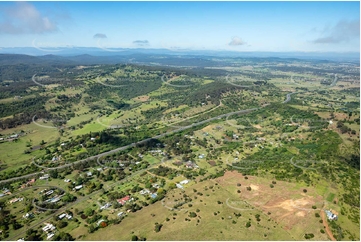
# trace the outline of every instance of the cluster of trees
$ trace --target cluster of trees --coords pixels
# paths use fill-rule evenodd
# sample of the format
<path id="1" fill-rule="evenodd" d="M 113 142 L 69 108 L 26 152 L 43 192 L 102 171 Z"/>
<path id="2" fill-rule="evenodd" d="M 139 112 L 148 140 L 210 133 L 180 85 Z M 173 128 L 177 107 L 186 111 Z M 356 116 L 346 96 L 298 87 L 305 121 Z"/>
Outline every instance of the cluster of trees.
<path id="1" fill-rule="evenodd" d="M 351 128 L 347 127 L 342 121 L 338 121 L 337 123 L 337 127 L 340 131 L 342 134 L 347 133 L 353 134 L 354 135 L 356 134 L 356 130 L 351 130 Z"/>

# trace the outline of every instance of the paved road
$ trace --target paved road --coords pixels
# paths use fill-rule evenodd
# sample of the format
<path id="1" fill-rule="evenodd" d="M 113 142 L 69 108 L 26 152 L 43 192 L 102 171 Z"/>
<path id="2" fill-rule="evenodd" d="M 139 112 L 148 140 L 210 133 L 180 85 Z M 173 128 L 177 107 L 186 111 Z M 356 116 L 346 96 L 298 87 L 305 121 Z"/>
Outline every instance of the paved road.
<path id="1" fill-rule="evenodd" d="M 48 216 L 47 216 L 34 224 L 28 227 L 24 227 L 24 231 L 20 232 L 20 231 L 14 236 L 8 239 L 9 241 L 12 240 L 17 240 L 18 238 L 22 238 L 22 237 L 26 232 L 28 230 L 39 226 L 56 215 L 56 214 L 59 215 L 64 212 L 71 207 L 85 200 L 91 199 L 95 195 L 99 193 L 103 192 L 103 188 L 88 195 L 79 198 L 74 202 L 69 203 L 55 211 L 50 210 L 54 212 Z M 131 175 L 124 178 L 122 180 L 116 181 L 108 185 L 107 188 L 108 190 L 122 182 L 126 181 L 134 176 L 135 176 L 158 165 L 160 163 L 155 163 L 144 169 L 133 172 Z M 37 187 L 58 187 L 56 186 L 44 185 L 42 186 L 30 187 L 25 190 L 33 189 Z M 163 159 L 160 161 L 163 162 Z M 62 188 L 59 189 L 63 190 Z M 21 191 L 22 192 L 26 190 Z"/>
<path id="2" fill-rule="evenodd" d="M 336 85 L 337 81 L 337 74 L 335 74 L 335 76 L 334 80 L 331 84 L 330 86 L 332 87 Z"/>
<path id="3" fill-rule="evenodd" d="M 26 232 L 26 230 L 36 227 L 42 224 L 46 221 L 52 218 L 55 214 L 59 214 L 63 212 L 69 208 L 85 200 L 89 199 L 95 195 L 102 192 L 103 188 L 99 190 L 94 192 L 86 196 L 82 197 L 78 199 L 74 202 L 70 203 L 48 216 L 41 220 L 37 222 L 33 225 L 28 227 L 23 231 L 8 239 L 10 240 L 14 240 L 17 238 L 21 238 Z M 208 122 L 228 116 L 232 115 L 245 113 L 249 112 L 254 111 L 261 108 L 253 108 L 249 109 L 231 112 L 226 114 L 224 114 L 190 125 L 171 131 L 152 137 L 155 139 L 161 138 L 171 134 L 185 130 L 189 128 L 197 126 Z M 70 166 L 74 164 L 97 158 L 114 153 L 120 151 L 133 147 L 138 144 L 151 140 L 153 138 L 150 138 L 128 145 L 106 152 L 97 155 L 69 164 L 64 165 L 59 167 L 52 168 L 48 168 L 49 170 L 62 168 Z M 151 168 L 159 164 L 156 163 L 143 170 L 136 171 L 129 176 L 119 181 L 117 181 L 108 186 L 108 188 L 113 187 L 122 182 Z M 13 181 L 17 179 L 20 179 L 37 175 L 41 173 L 40 171 L 36 173 L 30 174 L 23 176 L 18 177 L 0 181 L 0 183 L 5 182 Z M 294 93 L 289 93 L 291 94 L 287 94 L 287 99 L 284 103 L 288 102 L 291 98 L 290 95 Z M 164 162 L 163 158 L 161 162 Z"/>
<path id="4" fill-rule="evenodd" d="M 65 168 L 77 164 L 95 159 L 121 151 L 134 147 L 138 144 L 141 144 L 151 140 L 152 139 L 158 139 L 178 132 L 194 127 L 222 118 L 233 115 L 251 112 L 263 108 L 261 107 L 255 108 L 236 111 L 223 114 L 186 126 L 158 135 L 154 136 L 155 137 L 145 139 L 141 141 L 137 142 L 121 147 L 112 150 L 96 155 L 71 163 L 56 167 L 47 168 L 44 170 L 53 170 Z M 41 172 L 38 172 L 29 174 L 0 181 L 0 184 L 18 180 L 20 179 L 29 178 L 43 173 Z M 296 93 L 295 91 L 294 93 L 290 93 L 286 95 L 286 100 L 282 103 L 288 103 L 291 99 L 291 95 Z"/>
<path id="5" fill-rule="evenodd" d="M 286 100 L 282 103 L 286 103 L 290 101 L 291 100 L 291 96 L 292 94 L 296 94 L 298 92 L 292 92 L 294 93 L 290 93 L 286 95 Z"/>

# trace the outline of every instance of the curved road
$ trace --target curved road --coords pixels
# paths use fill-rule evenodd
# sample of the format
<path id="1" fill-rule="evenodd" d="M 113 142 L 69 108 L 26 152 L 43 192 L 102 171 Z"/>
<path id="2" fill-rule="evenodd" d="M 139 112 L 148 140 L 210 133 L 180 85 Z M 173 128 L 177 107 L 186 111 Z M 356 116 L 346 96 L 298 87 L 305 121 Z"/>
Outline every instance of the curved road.
<path id="1" fill-rule="evenodd" d="M 151 138 L 149 138 L 121 147 L 96 155 L 87 158 L 71 163 L 56 167 L 50 168 L 45 169 L 48 170 L 52 170 L 61 169 L 67 167 L 87 161 L 100 158 L 100 157 L 112 154 L 121 151 L 134 147 L 138 144 L 140 144 L 151 140 L 152 139 L 158 139 L 187 129 L 204 124 L 208 122 L 223 118 L 232 115 L 246 113 L 260 109 L 261 108 L 251 108 L 253 109 L 248 109 L 237 111 L 231 112 L 224 114 L 219 115 L 215 117 L 211 118 L 186 126 L 158 135 L 155 136 Z M 43 172 L 35 172 L 37 173 L 33 173 L 0 181 L 0 184 L 18 180 L 35 176 L 40 174 Z M 291 93 L 286 94 L 286 100 L 282 103 L 288 103 L 291 99 L 291 95 L 297 93 L 295 92 Z"/>
<path id="2" fill-rule="evenodd" d="M 78 199 L 74 202 L 68 204 L 59 209 L 52 214 L 42 219 L 31 226 L 24 231 L 20 232 L 14 236 L 8 239 L 10 240 L 14 240 L 18 237 L 20 237 L 25 234 L 26 230 L 33 228 L 42 224 L 46 221 L 54 216 L 54 214 L 59 214 L 74 205 L 90 198 L 99 193 L 103 191 L 103 189 L 99 189 L 99 190 Z M 171 134 L 199 125 L 218 119 L 231 115 L 245 113 L 256 110 L 261 108 L 252 108 L 254 109 L 249 109 L 231 112 L 229 113 L 220 115 L 191 125 L 187 126 L 162 134 L 152 137 L 155 138 L 160 138 L 165 136 Z M 150 138 L 128 145 L 106 152 L 72 163 L 61 166 L 60 167 L 48 168 L 49 170 L 53 169 L 57 169 L 73 165 L 74 164 L 101 157 L 102 156 L 114 153 L 115 152 L 127 149 L 141 143 L 148 141 L 153 138 Z M 133 173 L 129 176 L 119 181 L 116 181 L 107 188 L 118 185 L 118 183 L 128 179 L 142 172 L 147 169 L 151 168 L 158 163 L 152 165 L 145 169 L 140 170 Z M 28 177 L 34 176 L 40 174 L 41 172 L 30 174 L 22 176 L 0 181 L 0 185 L 3 182 L 7 182 Z M 287 94 L 287 99 L 282 103 L 287 103 L 291 99 L 290 95 L 294 93 L 289 93 L 291 94 Z"/>

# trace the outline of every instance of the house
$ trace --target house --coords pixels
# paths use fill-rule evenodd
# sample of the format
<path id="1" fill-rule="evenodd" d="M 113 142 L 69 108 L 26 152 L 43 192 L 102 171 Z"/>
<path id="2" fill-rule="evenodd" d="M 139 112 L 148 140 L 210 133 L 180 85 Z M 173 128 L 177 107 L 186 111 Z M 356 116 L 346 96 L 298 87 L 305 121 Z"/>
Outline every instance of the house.
<path id="1" fill-rule="evenodd" d="M 325 210 L 325 212 L 327 216 L 328 219 L 331 220 L 337 220 L 338 218 L 339 217 L 335 214 L 331 212 L 333 211 L 327 210 Z"/>
<path id="2" fill-rule="evenodd" d="M 54 194 L 54 190 L 50 190 L 44 194 L 47 196 L 48 196 L 52 194 L 53 192 Z"/>
<path id="3" fill-rule="evenodd" d="M 149 194 L 151 192 L 147 189 L 144 189 L 139 192 L 141 195 Z"/>
<path id="4" fill-rule="evenodd" d="M 86 173 L 88 177 L 92 176 L 92 171 L 91 173 L 90 171 Z"/>
<path id="5" fill-rule="evenodd" d="M 203 159 L 205 156 L 206 155 L 202 154 L 198 156 L 199 159 Z"/>
<path id="6" fill-rule="evenodd" d="M 64 216 L 65 218 L 67 214 L 64 213 L 58 216 L 58 217 L 60 220 L 64 218 Z"/>
<path id="7" fill-rule="evenodd" d="M 15 198 L 9 201 L 10 204 L 20 201 L 21 201 L 24 199 L 22 198 Z"/>
<path id="8" fill-rule="evenodd" d="M 29 218 L 33 218 L 34 216 L 34 214 L 30 213 L 25 213 L 27 214 L 23 215 L 23 218 L 28 219 Z"/>
<path id="9" fill-rule="evenodd" d="M 66 217 L 68 220 L 72 219 L 72 215 L 68 214 L 67 213 Z"/>
<path id="10" fill-rule="evenodd" d="M 176 186 L 181 189 L 183 189 L 183 186 L 177 183 L 176 182 Z"/>
<path id="11" fill-rule="evenodd" d="M 65 179 L 64 182 L 71 182 L 71 180 L 69 179 Z"/>
<path id="12" fill-rule="evenodd" d="M 152 197 L 150 198 L 154 198 L 153 199 L 157 197 L 157 194 L 156 193 L 152 193 L 150 196 Z"/>
<path id="13" fill-rule="evenodd" d="M 51 203 L 55 203 L 59 201 L 60 201 L 60 200 L 63 195 L 59 196 L 56 196 L 46 201 L 49 201 Z"/>
<path id="14" fill-rule="evenodd" d="M 155 183 L 151 186 L 154 188 L 159 188 L 161 187 L 157 184 Z"/>
<path id="15" fill-rule="evenodd" d="M 179 184 L 183 185 L 188 183 L 190 181 L 186 180 L 184 180 L 179 183 Z"/>
<path id="16" fill-rule="evenodd" d="M 52 238 L 54 235 L 54 233 L 49 233 L 47 237 L 48 240 Z"/>
<path id="17" fill-rule="evenodd" d="M 186 168 L 190 169 L 197 168 L 199 167 L 194 163 L 192 161 L 189 161 L 185 164 Z"/>
<path id="18" fill-rule="evenodd" d="M 178 184 L 185 185 L 183 184 L 188 184 L 190 182 L 188 180 L 184 180 L 182 181 Z"/>
<path id="19" fill-rule="evenodd" d="M 121 204 L 122 205 L 123 205 L 128 201 L 130 200 L 130 196 L 129 195 L 125 197 L 120 199 L 117 199 L 117 202 Z"/>
<path id="20" fill-rule="evenodd" d="M 49 178 L 49 174 L 46 174 L 42 176 L 38 179 L 45 180 Z"/>
<path id="21" fill-rule="evenodd" d="M 77 185 L 79 186 L 76 186 L 72 189 L 74 190 L 78 190 L 82 188 L 84 186 L 81 185 Z"/>
<path id="22" fill-rule="evenodd" d="M 106 203 L 105 205 L 100 207 L 100 210 L 106 209 L 110 207 L 112 204 L 110 203 Z"/>
<path id="23" fill-rule="evenodd" d="M 45 232 L 47 232 L 49 229 L 51 231 L 55 229 L 56 227 L 50 223 L 44 223 L 47 225 L 41 229 Z"/>
<path id="24" fill-rule="evenodd" d="M 103 222 L 106 220 L 102 219 L 97 222 L 97 226 L 98 226 Z"/>
<path id="25" fill-rule="evenodd" d="M 92 137 L 89 139 L 92 141 L 96 140 L 96 138 Z"/>
<path id="26" fill-rule="evenodd" d="M 17 134 L 13 134 L 15 135 L 11 135 L 10 138 L 18 138 L 20 136 Z"/>
<path id="27" fill-rule="evenodd" d="M 124 213 L 125 212 L 120 212 L 116 215 L 119 217 L 121 217 Z"/>

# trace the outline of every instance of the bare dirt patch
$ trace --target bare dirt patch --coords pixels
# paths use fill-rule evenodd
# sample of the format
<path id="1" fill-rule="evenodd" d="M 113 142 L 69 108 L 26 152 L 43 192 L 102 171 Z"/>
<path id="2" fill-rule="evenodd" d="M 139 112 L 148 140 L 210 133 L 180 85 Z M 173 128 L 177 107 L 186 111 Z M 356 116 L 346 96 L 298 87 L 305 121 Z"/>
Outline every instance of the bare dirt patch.
<path id="1" fill-rule="evenodd" d="M 240 173 L 233 171 L 227 171 L 223 177 L 218 178 L 217 182 L 222 186 L 229 189 L 233 186 L 235 190 L 239 189 L 241 192 L 239 197 L 241 201 L 245 201 L 252 206 L 268 214 L 273 220 L 282 225 L 286 230 L 290 230 L 296 227 L 304 227 L 309 228 L 310 222 L 311 220 L 316 222 L 314 213 L 319 211 L 322 206 L 323 199 L 322 196 L 316 195 L 316 191 L 311 187 L 307 187 L 308 191 L 307 194 L 303 194 L 301 190 L 292 183 L 277 181 L 273 188 L 270 188 L 271 180 L 264 178 L 252 176 L 247 176 L 248 179 Z M 317 210 L 311 207 L 316 204 Z M 251 187 L 251 191 L 247 190 L 247 187 Z M 241 186 L 237 186 L 237 182 L 241 184 Z"/>
<path id="2" fill-rule="evenodd" d="M 149 96 L 145 95 L 143 96 L 139 96 L 134 98 L 134 100 L 144 102 L 148 101 L 150 98 Z"/>
<path id="3" fill-rule="evenodd" d="M 336 241 L 336 240 L 333 235 L 331 230 L 328 225 L 327 220 L 327 218 L 325 213 L 322 209 L 321 213 L 321 217 L 323 221 L 323 224 L 325 228 L 327 234 L 332 241 Z"/>
<path id="4" fill-rule="evenodd" d="M 259 190 L 259 186 L 252 184 L 250 184 L 251 189 L 254 190 L 258 191 Z"/>

